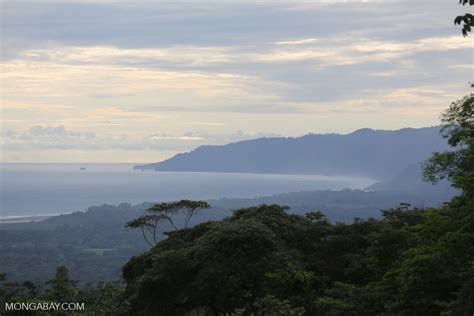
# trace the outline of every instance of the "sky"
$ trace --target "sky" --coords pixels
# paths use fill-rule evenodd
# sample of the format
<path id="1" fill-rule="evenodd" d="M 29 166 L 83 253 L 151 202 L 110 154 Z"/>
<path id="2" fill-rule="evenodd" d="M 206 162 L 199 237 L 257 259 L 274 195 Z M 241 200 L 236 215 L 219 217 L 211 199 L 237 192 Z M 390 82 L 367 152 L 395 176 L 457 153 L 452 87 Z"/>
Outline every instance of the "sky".
<path id="1" fill-rule="evenodd" d="M 458 5 L 456 0 L 313 1 L 231 0 L 207 1 L 65 1 L 1 1 L 1 118 L 0 145 L 2 162 L 121 162 L 138 163 L 159 161 L 205 144 L 221 144 L 260 137 L 286 136 L 293 137 L 311 133 L 349 133 L 359 128 L 392 129 L 438 125 L 440 113 L 453 101 L 470 92 L 468 83 L 473 81 L 473 39 L 462 37 L 460 27 L 453 24 L 454 17 L 470 9 Z"/>

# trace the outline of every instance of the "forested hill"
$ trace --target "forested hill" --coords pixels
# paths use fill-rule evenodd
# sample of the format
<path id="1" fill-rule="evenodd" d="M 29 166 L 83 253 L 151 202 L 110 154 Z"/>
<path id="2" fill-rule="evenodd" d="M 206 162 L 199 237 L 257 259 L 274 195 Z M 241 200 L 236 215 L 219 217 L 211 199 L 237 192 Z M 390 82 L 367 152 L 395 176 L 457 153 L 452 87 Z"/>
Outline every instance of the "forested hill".
<path id="1" fill-rule="evenodd" d="M 432 152 L 445 150 L 447 146 L 446 142 L 439 134 L 440 126 L 415 129 L 409 128 L 393 131 L 361 129 L 347 135 L 333 134 L 309 134 L 298 138 L 288 137 L 262 138 L 217 146 L 202 146 L 188 153 L 181 153 L 161 162 L 136 166 L 135 169 L 150 169 L 160 171 L 192 171 L 215 172 L 288 173 L 307 173 L 330 175 L 354 175 L 372 177 L 379 180 L 391 178 L 409 166 L 424 160 L 430 156 Z"/>

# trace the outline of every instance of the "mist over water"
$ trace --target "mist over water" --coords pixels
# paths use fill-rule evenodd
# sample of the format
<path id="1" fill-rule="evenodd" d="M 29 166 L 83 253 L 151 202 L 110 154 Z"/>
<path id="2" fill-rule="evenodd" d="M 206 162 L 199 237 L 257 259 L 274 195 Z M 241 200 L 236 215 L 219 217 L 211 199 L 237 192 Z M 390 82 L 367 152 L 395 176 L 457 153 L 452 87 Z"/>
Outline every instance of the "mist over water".
<path id="1" fill-rule="evenodd" d="M 1 202 L 0 217 L 66 213 L 84 210 L 91 205 L 152 202 L 175 200 L 184 198 L 195 199 L 212 199 L 226 197 L 251 197 L 306 190 L 338 190 L 346 188 L 358 189 L 371 185 L 374 181 L 367 178 L 341 177 L 333 177 L 313 175 L 291 175 L 195 172 L 162 172 L 133 170 L 133 164 L 1 164 L 0 198 Z"/>

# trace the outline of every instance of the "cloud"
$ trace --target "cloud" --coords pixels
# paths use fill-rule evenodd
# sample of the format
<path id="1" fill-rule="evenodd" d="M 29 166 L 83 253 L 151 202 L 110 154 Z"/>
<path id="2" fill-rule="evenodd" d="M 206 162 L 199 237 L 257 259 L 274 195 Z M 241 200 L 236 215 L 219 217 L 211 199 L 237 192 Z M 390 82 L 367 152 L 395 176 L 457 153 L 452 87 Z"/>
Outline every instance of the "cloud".
<path id="1" fill-rule="evenodd" d="M 165 133 L 161 134 L 157 134 L 149 135 L 148 138 L 151 141 L 160 141 L 164 140 L 179 141 L 201 141 L 205 139 L 205 138 L 200 136 L 196 136 L 191 133 L 189 133 L 186 135 L 178 136 L 174 136 Z"/>
<path id="2" fill-rule="evenodd" d="M 162 66 L 168 63 L 174 64 L 178 64 L 182 67 L 191 67 L 204 66 L 217 63 L 224 63 L 232 61 L 231 49 L 224 47 L 178 46 L 162 48 L 140 48 L 130 49 L 111 46 L 101 46 L 65 47 L 58 46 L 56 47 L 37 49 L 30 49 L 19 52 L 18 58 L 26 60 L 35 61 L 52 62 L 60 64 L 87 64 L 91 65 L 114 64 L 151 68 L 155 66 Z"/>
<path id="3" fill-rule="evenodd" d="M 65 98 L 128 99 L 136 109 L 158 109 L 162 111 L 186 111 L 247 112 L 251 113 L 281 111 L 284 100 L 307 100 L 312 97 L 316 101 L 326 98 L 336 100 L 346 95 L 357 94 L 361 86 L 372 86 L 385 84 L 385 88 L 408 83 L 403 77 L 414 78 L 424 74 L 436 74 L 440 63 L 447 63 L 448 58 L 458 58 L 471 51 L 471 43 L 460 36 L 432 37 L 410 41 L 389 41 L 361 38 L 339 37 L 335 39 L 316 40 L 312 38 L 292 40 L 265 45 L 250 53 L 248 47 L 173 47 L 154 49 L 122 49 L 118 47 L 58 47 L 24 50 L 17 59 L 3 63 L 4 97 L 14 99 L 18 90 L 24 91 L 24 95 L 33 98 Z M 336 90 L 335 80 L 327 76 L 336 78 L 341 75 L 345 81 L 354 78 L 343 94 Z M 458 73 L 466 73 L 464 67 L 447 67 L 454 77 Z M 425 54 L 433 54 L 432 65 L 426 65 Z M 380 77 L 394 80 L 381 81 Z M 334 88 L 325 87 L 330 82 Z M 321 83 L 325 88 L 317 89 Z M 423 85 L 427 84 L 425 75 Z M 432 76 L 428 80 L 437 78 Z"/>
<path id="4" fill-rule="evenodd" d="M 3 1 L 2 16 L 2 148 L 11 161 L 17 159 L 9 152 L 64 152 L 58 160 L 71 158 L 66 154 L 82 152 L 81 156 L 96 159 L 90 152 L 109 152 L 108 157 L 119 160 L 159 153 L 187 150 L 203 144 L 223 143 L 258 136 L 259 130 L 292 136 L 316 131 L 345 132 L 358 127 L 393 128 L 437 123 L 439 112 L 468 90 L 467 82 L 472 81 L 472 40 L 463 38 L 458 27 L 451 25 L 460 8 L 454 3 L 397 0 L 389 1 L 239 1 L 185 2 L 88 0 L 84 1 L 51 0 L 47 1 Z"/>
<path id="5" fill-rule="evenodd" d="M 273 89 L 284 84 L 245 74 L 220 72 L 211 71 L 205 72 L 189 70 L 173 71 L 151 68 L 104 64 L 94 65 L 63 64 L 59 63 L 18 60 L 3 64 L 3 98 L 7 100 L 19 98 L 17 91 L 23 91 L 21 97 L 27 97 L 40 99 L 65 97 L 72 98 L 104 96 L 121 98 L 125 96 L 133 96 L 143 94 L 161 92 L 165 95 L 175 94 L 175 98 L 182 98 L 186 96 L 190 98 L 210 99 L 220 97 L 227 99 L 247 100 L 270 99 L 277 93 Z"/>
<path id="6" fill-rule="evenodd" d="M 188 125 L 203 126 L 224 126 L 228 124 L 221 122 L 204 122 L 194 121 L 192 122 L 185 122 L 184 124 Z"/>
<path id="7" fill-rule="evenodd" d="M 95 132 L 89 131 L 77 131 L 66 129 L 63 125 L 55 126 L 49 126 L 37 125 L 31 127 L 26 131 L 3 130 L 0 136 L 0 145 L 2 150 L 13 151 L 28 151 L 33 150 L 45 151 L 53 149 L 66 150 L 79 150 L 92 151 L 115 150 L 133 151 L 146 150 L 168 151 L 172 150 L 176 151 L 191 150 L 202 145 L 211 144 L 221 144 L 262 137 L 271 137 L 277 135 L 270 133 L 260 133 L 248 134 L 241 131 L 225 134 L 219 133 L 213 134 L 203 131 L 187 132 L 180 134 L 160 133 L 141 136 L 142 135 L 129 135 L 125 133 L 119 134 L 100 135 Z"/>
<path id="8" fill-rule="evenodd" d="M 248 45 L 224 47 L 216 46 L 176 46 L 157 48 L 139 48 L 131 49 L 112 46 L 85 46 L 81 47 L 59 46 L 37 49 L 29 49 L 19 52 L 17 59 L 27 61 L 32 64 L 43 65 L 51 64 L 72 66 L 83 65 L 101 65 L 131 67 L 142 69 L 166 68 L 171 69 L 199 69 L 210 72 L 209 67 L 213 65 L 219 65 L 267 62 L 295 62 L 307 60 L 316 60 L 328 66 L 384 61 L 387 61 L 426 51 L 445 51 L 472 48 L 472 44 L 464 38 L 458 36 L 430 37 L 408 41 L 394 40 L 384 40 L 343 35 L 336 38 L 310 38 L 281 41 L 260 46 L 256 45 L 250 50 Z"/>
<path id="9" fill-rule="evenodd" d="M 57 126 L 45 126 L 37 125 L 29 128 L 29 135 L 36 137 L 45 137 L 76 138 L 95 138 L 95 133 L 79 133 L 66 130 L 63 125 Z"/>
<path id="10" fill-rule="evenodd" d="M 218 1 L 206 3 L 202 2 L 166 2 L 138 1 L 132 6 L 129 1 L 5 1 L 2 5 L 2 32 L 5 51 L 1 58 L 14 58 L 16 54 L 26 49 L 53 46 L 83 47 L 104 46 L 119 47 L 123 49 L 140 48 L 156 50 L 161 48 L 188 47 L 228 48 L 235 46 L 260 46 L 266 43 L 304 43 L 312 39 L 325 40 L 349 34 L 355 37 L 396 38 L 401 41 L 440 34 L 447 35 L 445 19 L 457 13 L 457 5 L 449 3 L 431 3 L 399 1 L 323 1 Z M 199 54 L 204 57 L 207 52 L 203 51 Z M 200 62 L 208 63 L 203 57 Z"/>
<path id="11" fill-rule="evenodd" d="M 347 38 L 327 39 L 322 43 L 314 39 L 299 40 L 282 42 L 287 46 L 293 46 L 293 49 L 275 49 L 268 53 L 263 53 L 256 56 L 257 60 L 265 62 L 298 62 L 306 60 L 314 60 L 319 61 L 319 66 L 326 67 L 341 65 L 386 61 L 386 62 L 422 52 L 429 51 L 441 51 L 463 49 L 472 49 L 472 44 L 461 37 L 457 36 L 450 36 L 448 37 L 433 37 L 417 40 L 407 42 L 374 40 L 368 38 L 351 39 Z M 301 48 L 301 44 L 314 43 L 315 43 Z"/>
<path id="12" fill-rule="evenodd" d="M 322 40 L 323 39 L 310 38 L 306 38 L 308 39 L 303 39 L 291 40 L 281 41 L 275 42 L 275 44 L 280 45 L 300 45 L 314 43 Z"/>
<path id="13" fill-rule="evenodd" d="M 53 126 L 34 125 L 28 131 L 20 132 L 21 131 L 3 130 L 1 136 L 1 144 L 4 149 L 9 150 L 27 149 L 36 148 L 40 149 L 57 148 L 65 149 L 78 147 L 94 143 L 97 140 L 95 132 L 80 132 L 68 130 L 62 125 Z"/>

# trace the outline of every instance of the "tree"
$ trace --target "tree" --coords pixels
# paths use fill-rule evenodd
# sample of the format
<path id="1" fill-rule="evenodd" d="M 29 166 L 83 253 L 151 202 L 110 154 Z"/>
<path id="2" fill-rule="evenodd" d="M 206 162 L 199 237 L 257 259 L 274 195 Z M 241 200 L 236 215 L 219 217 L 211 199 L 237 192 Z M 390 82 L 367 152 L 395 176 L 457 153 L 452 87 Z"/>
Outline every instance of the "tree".
<path id="1" fill-rule="evenodd" d="M 447 178 L 452 181 L 453 186 L 463 191 L 465 195 L 472 195 L 474 192 L 474 94 L 470 94 L 459 100 L 452 103 L 448 110 L 442 114 L 441 119 L 444 125 L 441 131 L 442 136 L 447 139 L 449 144 L 454 149 L 451 151 L 439 152 L 433 153 L 432 157 L 425 162 L 423 168 L 423 176 L 425 180 L 435 183 L 441 179 Z"/>
<path id="2" fill-rule="evenodd" d="M 94 286 L 90 285 L 81 289 L 76 298 L 76 301 L 80 302 L 84 302 L 88 312 L 92 315 L 126 315 L 129 311 L 129 303 L 125 297 L 123 284 L 120 282 L 104 283 L 100 282 Z"/>
<path id="3" fill-rule="evenodd" d="M 73 297 L 77 294 L 77 289 L 75 286 L 77 282 L 70 279 L 68 269 L 64 266 L 57 267 L 55 276 L 46 283 L 51 287 L 47 293 L 47 297 L 52 300 L 57 301 L 67 302 L 68 301 L 72 301 Z"/>
<path id="4" fill-rule="evenodd" d="M 67 267 L 61 266 L 57 268 L 55 276 L 49 280 L 46 284 L 35 284 L 29 280 L 22 283 L 12 282 L 6 282 L 5 274 L 0 273 L 0 315 L 49 315 L 53 316 L 76 315 L 128 315 L 130 312 L 129 307 L 129 303 L 124 294 L 124 288 L 122 282 L 104 283 L 100 282 L 96 285 L 88 284 L 76 287 L 77 282 L 70 279 Z M 86 312 L 47 311 L 36 310 L 30 310 L 27 312 L 11 311 L 5 310 L 5 303 L 14 303 L 34 304 L 55 303 L 65 303 L 74 302 L 83 303 L 86 308 Z"/>
<path id="5" fill-rule="evenodd" d="M 0 273 L 0 310 L 4 309 L 5 303 L 6 303 L 12 302 L 11 301 L 18 296 L 23 295 L 25 291 L 21 284 L 20 284 L 16 282 L 9 282 L 7 279 L 7 275 L 4 273 Z"/>
<path id="6" fill-rule="evenodd" d="M 151 246 L 158 244 L 157 233 L 158 223 L 163 222 L 168 222 L 174 230 L 178 230 L 179 228 L 176 220 L 179 216 L 184 222 L 181 228 L 187 228 L 192 217 L 199 211 L 205 209 L 207 209 L 211 206 L 205 201 L 180 200 L 175 202 L 167 202 L 156 204 L 146 210 L 146 214 L 139 217 L 127 223 L 126 227 L 133 228 L 141 228 L 144 240 Z M 152 236 L 153 244 L 147 236 L 147 233 Z"/>
<path id="7" fill-rule="evenodd" d="M 296 307 L 291 306 L 288 300 L 282 300 L 275 297 L 276 296 L 268 295 L 263 298 L 258 300 L 256 304 L 258 311 L 262 313 L 262 315 L 283 316 L 299 316 L 304 315 L 305 309 L 301 307 Z"/>
<path id="8" fill-rule="evenodd" d="M 168 237 L 142 256 L 133 258 L 124 266 L 123 273 L 132 308 L 137 314 L 156 315 L 224 315 L 239 313 L 246 315 L 284 315 L 301 315 L 304 306 L 299 303 L 312 302 L 312 288 L 316 288 L 314 274 L 306 270 L 305 264 L 300 261 L 303 256 L 300 252 L 301 248 L 316 243 L 311 234 L 306 235 L 312 228 L 319 225 L 299 216 L 286 214 L 286 207 L 275 205 L 263 205 L 238 210 L 229 218 L 216 222 L 202 223 L 191 228 L 170 232 Z"/>
<path id="9" fill-rule="evenodd" d="M 461 15 L 456 17 L 454 21 L 455 24 L 459 25 L 463 24 L 462 32 L 463 36 L 468 36 L 468 33 L 471 32 L 471 29 L 474 28 L 474 16 L 471 14 L 467 13 L 463 15 Z M 470 6 L 474 5 L 474 0 L 459 0 L 459 3 L 464 6 L 464 5 L 469 4 Z"/>

